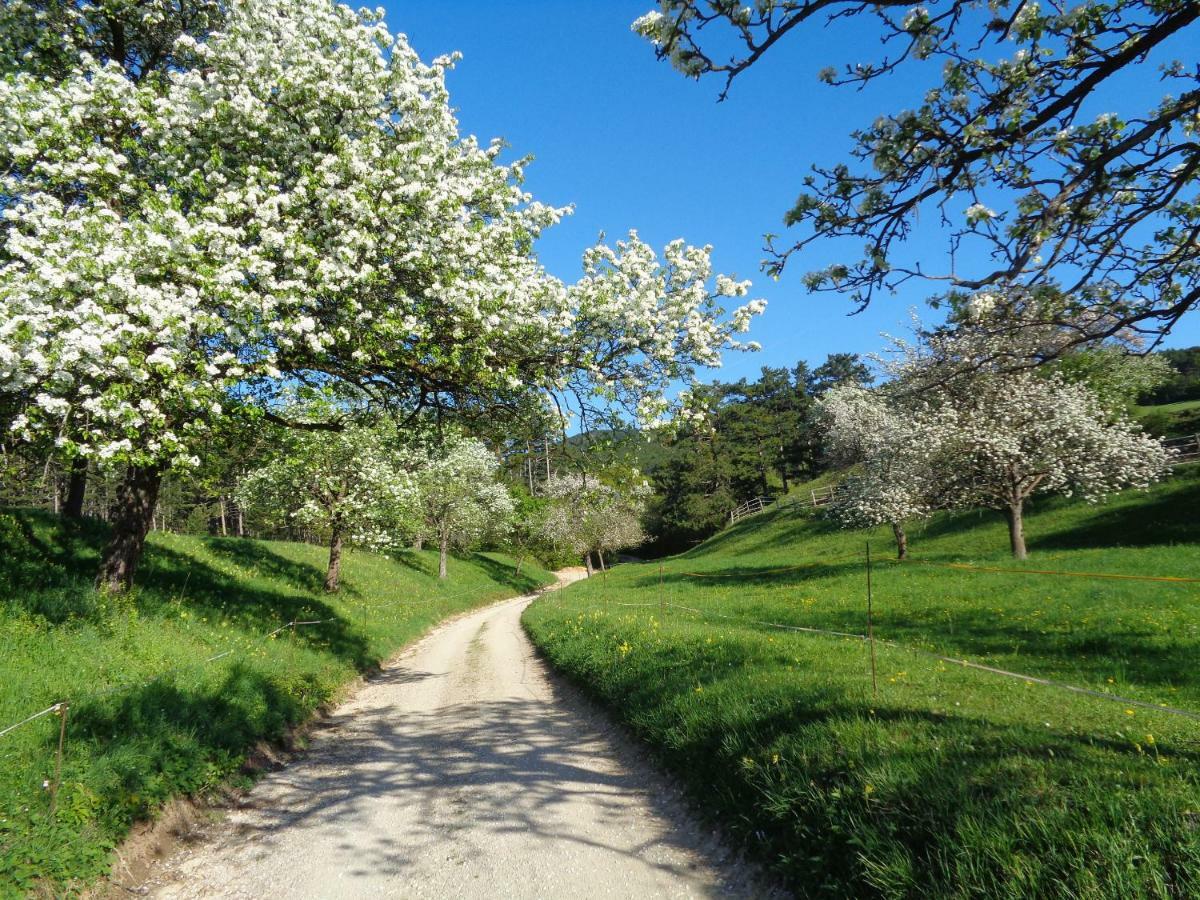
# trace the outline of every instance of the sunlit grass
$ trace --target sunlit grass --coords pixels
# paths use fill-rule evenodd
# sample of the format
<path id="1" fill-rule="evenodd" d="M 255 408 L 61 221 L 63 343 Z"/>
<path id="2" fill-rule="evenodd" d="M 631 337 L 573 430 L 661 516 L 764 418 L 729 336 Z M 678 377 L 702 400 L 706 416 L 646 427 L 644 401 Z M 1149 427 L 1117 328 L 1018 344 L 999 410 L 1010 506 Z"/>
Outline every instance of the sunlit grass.
<path id="1" fill-rule="evenodd" d="M 610 705 L 692 789 L 697 801 L 801 893 L 840 896 L 1138 897 L 1200 895 L 1200 721 L 969 669 L 936 659 L 934 654 L 969 660 L 1155 705 L 1199 711 L 1200 600 L 1200 481 L 1194 468 L 1148 493 L 1130 493 L 1098 506 L 1060 500 L 1040 503 L 1029 520 L 1031 559 L 1020 565 L 1007 558 L 1004 524 L 990 512 L 940 517 L 912 537 L 912 563 L 892 562 L 888 533 L 841 532 L 819 516 L 782 509 L 749 519 L 679 558 L 618 568 L 537 603 L 525 614 L 530 633 L 552 661 Z M 755 620 L 858 634 L 866 633 L 866 541 L 872 546 L 878 693 L 873 692 L 868 646 L 861 639 L 791 632 L 751 623 Z M 1199 581 L 1162 582 L 1008 573 L 1016 569 L 1168 576 Z M 949 564 L 1007 570 L 991 573 Z"/>

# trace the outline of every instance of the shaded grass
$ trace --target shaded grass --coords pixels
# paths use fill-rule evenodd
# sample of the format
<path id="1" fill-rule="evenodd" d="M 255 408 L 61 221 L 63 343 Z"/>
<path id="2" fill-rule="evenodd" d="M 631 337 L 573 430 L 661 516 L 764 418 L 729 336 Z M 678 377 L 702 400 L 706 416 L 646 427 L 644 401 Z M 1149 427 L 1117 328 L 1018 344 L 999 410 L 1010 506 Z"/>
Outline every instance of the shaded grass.
<path id="1" fill-rule="evenodd" d="M 1150 492 L 1124 494 L 1101 506 L 1061 500 L 1039 502 L 1028 519 L 1031 559 L 1021 566 L 1007 557 L 1005 525 L 994 512 L 940 516 L 912 535 L 913 563 L 877 562 L 873 574 L 877 634 L 886 641 L 877 647 L 879 691 L 873 696 L 867 645 L 862 640 L 783 631 L 750 623 L 758 620 L 861 634 L 865 631 L 865 542 L 879 555 L 891 552 L 886 531 L 844 533 L 819 516 L 782 508 L 748 519 L 679 558 L 621 567 L 532 605 L 525 624 L 547 658 L 615 710 L 689 787 L 697 803 L 802 895 L 913 897 L 1200 897 L 1200 722 L 963 668 L 933 659 L 931 652 L 1072 683 L 1113 695 L 1200 711 L 1200 680 L 1194 672 L 1200 646 L 1199 584 L 1022 574 L 1019 568 L 1200 577 L 1200 479 L 1194 466 Z M 997 572 L 946 567 L 961 564 L 1001 569 Z"/>
<path id="2" fill-rule="evenodd" d="M 136 591 L 124 598 L 101 597 L 90 588 L 105 530 L 98 522 L 68 523 L 40 512 L 7 510 L 0 519 L 0 727 L 65 698 L 71 703 L 58 814 L 51 819 L 43 781 L 52 777 L 59 719 L 50 715 L 0 739 L 0 896 L 19 895 L 40 885 L 55 893 L 75 891 L 107 870 L 110 851 L 136 820 L 150 816 L 170 797 L 212 789 L 238 771 L 247 750 L 257 741 L 278 739 L 338 693 L 356 674 L 366 672 L 445 616 L 548 583 L 549 574 L 527 563 L 516 577 L 512 559 L 495 553 L 451 558 L 448 582 L 437 582 L 436 553 L 402 553 L 393 558 L 352 550 L 345 555 L 343 591 L 336 595 L 323 594 L 325 550 L 292 543 L 152 534 Z M 268 638 L 263 636 L 291 620 L 324 620 Z M 234 652 L 210 663 L 204 661 L 227 650 Z"/>

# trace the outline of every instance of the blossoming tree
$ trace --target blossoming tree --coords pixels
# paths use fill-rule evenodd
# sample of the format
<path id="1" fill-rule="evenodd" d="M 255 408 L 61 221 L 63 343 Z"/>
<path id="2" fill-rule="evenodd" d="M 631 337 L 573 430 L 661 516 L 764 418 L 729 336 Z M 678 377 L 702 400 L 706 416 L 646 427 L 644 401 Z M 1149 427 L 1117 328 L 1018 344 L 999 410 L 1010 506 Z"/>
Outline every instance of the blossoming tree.
<path id="1" fill-rule="evenodd" d="M 437 543 L 439 551 L 439 578 L 446 579 L 449 550 L 455 546 L 467 546 L 490 532 L 503 532 L 514 510 L 513 500 L 507 488 L 497 480 L 499 463 L 495 455 L 478 440 L 455 437 L 428 451 L 418 463 L 415 472 L 424 529 Z"/>
<path id="2" fill-rule="evenodd" d="M 295 524 L 328 536 L 329 556 L 324 588 L 333 593 L 339 589 L 344 544 L 379 549 L 398 545 L 417 528 L 418 492 L 405 455 L 396 449 L 395 434 L 388 427 L 351 425 L 339 430 L 286 429 L 279 437 L 278 450 L 266 464 L 241 480 L 236 499 L 269 528 Z"/>
<path id="3" fill-rule="evenodd" d="M 1036 493 L 1077 494 L 1093 502 L 1124 488 L 1145 488 L 1165 474 L 1171 457 L 1159 440 L 1147 435 L 1123 413 L 1114 410 L 1084 381 L 1068 381 L 1065 370 L 1046 368 L 1015 370 L 1008 367 L 1001 349 L 987 349 L 987 340 L 1009 342 L 1003 330 L 961 327 L 919 332 L 917 342 L 894 341 L 894 354 L 885 365 L 894 380 L 868 398 L 845 391 L 834 396 L 831 439 L 849 447 L 857 440 L 865 474 L 851 481 L 850 513 L 867 524 L 926 514 L 937 508 L 987 507 L 1002 512 L 1008 524 L 1013 557 L 1026 558 L 1023 512 L 1026 501 Z"/>
<path id="4" fill-rule="evenodd" d="M 907 558 L 908 540 L 905 524 L 907 519 L 927 517 L 938 505 L 938 480 L 931 465 L 931 453 L 917 422 L 879 390 L 871 391 L 859 385 L 845 384 L 830 389 L 820 401 L 820 410 L 825 427 L 825 446 L 835 464 L 853 468 L 838 486 L 833 514 L 848 527 L 870 527 L 886 523 L 892 528 L 899 559 Z"/>
<path id="5" fill-rule="evenodd" d="M 1124 488 L 1145 488 L 1165 474 L 1171 456 L 1164 446 L 1125 416 L 1114 417 L 1086 383 L 1067 383 L 1059 373 L 1026 372 L 1005 374 L 983 373 L 970 380 L 969 390 L 947 390 L 934 395 L 928 408 L 913 418 L 923 446 L 936 454 L 935 464 L 942 492 L 958 507 L 981 506 L 1002 511 L 1008 524 L 1012 554 L 1017 560 L 1026 558 L 1023 513 L 1025 502 L 1036 493 L 1078 494 L 1091 502 Z"/>
<path id="6" fill-rule="evenodd" d="M 544 495 L 551 500 L 545 521 L 546 535 L 552 543 L 566 548 L 582 557 L 590 576 L 594 570 L 593 553 L 604 568 L 604 554 L 642 543 L 646 537 L 641 525 L 647 488 L 643 483 L 621 488 L 601 482 L 595 475 L 561 474 L 550 478 L 543 487 Z"/>
<path id="7" fill-rule="evenodd" d="M 380 405 L 410 413 L 520 405 L 547 391 L 573 398 L 580 414 L 623 408 L 647 420 L 662 413 L 668 388 L 719 357 L 762 305 L 753 301 L 725 317 L 720 298 L 744 296 L 748 285 L 712 273 L 708 249 L 672 243 L 662 258 L 637 238 L 588 251 L 583 280 L 570 286 L 547 276 L 530 251 L 536 236 L 565 212 L 534 202 L 520 187 L 524 163 L 500 164 L 498 143 L 487 147 L 459 134 L 443 80 L 451 58 L 422 63 L 402 36 L 392 37 L 377 16 L 321 0 L 250 0 L 238 4 L 106 3 L 95 29 L 68 27 L 72 40 L 34 37 L 49 5 L 23 0 L 4 9 L 8 24 L 36 23 L 0 47 L 0 61 L 16 70 L 0 86 L 0 392 L 25 399 L 8 424 L 19 438 L 52 433 L 61 452 L 126 467 L 97 583 L 116 592 L 131 584 L 165 470 L 194 463 L 208 425 L 234 404 L 253 404 L 278 421 L 278 394 L 296 382 L 350 384 Z M 113 45 L 117 33 L 141 39 L 140 52 Z M 63 3 L 64 14 L 93 16 L 92 4 Z M 28 47 L 52 46 L 52 60 Z"/>

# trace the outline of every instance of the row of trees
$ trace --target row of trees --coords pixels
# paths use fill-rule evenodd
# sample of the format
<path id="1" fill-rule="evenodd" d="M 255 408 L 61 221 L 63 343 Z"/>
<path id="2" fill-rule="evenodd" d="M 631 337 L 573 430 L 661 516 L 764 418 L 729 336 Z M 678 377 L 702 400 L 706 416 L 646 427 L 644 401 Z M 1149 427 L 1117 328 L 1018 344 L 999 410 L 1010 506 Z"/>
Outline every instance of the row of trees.
<path id="1" fill-rule="evenodd" d="M 641 461 L 655 488 L 650 525 L 660 549 L 679 549 L 718 530 L 727 520 L 729 510 L 751 497 L 786 493 L 793 482 L 813 477 L 830 464 L 824 448 L 824 428 L 818 413 L 818 402 L 831 388 L 844 383 L 866 385 L 874 378 L 864 361 L 854 354 L 835 353 L 813 369 L 802 361 L 791 369 L 764 367 L 758 380 L 708 384 L 694 390 L 697 402 L 705 411 L 705 417 L 684 422 L 674 433 L 654 440 Z"/>
<path id="2" fill-rule="evenodd" d="M 70 476 L 73 498 L 90 470 L 117 474 L 110 511 L 111 537 L 96 582 L 110 592 L 129 587 L 167 478 L 212 465 L 223 488 L 240 481 L 240 449 L 265 422 L 294 429 L 275 474 L 301 477 L 318 431 L 344 435 L 319 452 L 354 453 L 362 408 L 413 443 L 429 429 L 490 427 L 552 411 L 559 421 L 651 422 L 668 412 L 667 392 L 731 350 L 764 304 L 753 300 L 726 314 L 725 301 L 746 297 L 750 284 L 712 272 L 709 249 L 674 241 L 657 253 L 636 235 L 585 251 L 582 277 L 570 285 L 546 274 L 531 249 L 538 236 L 568 212 L 536 202 L 522 187 L 525 161 L 502 164 L 499 143 L 485 146 L 459 132 L 444 82 L 452 58 L 424 62 L 374 14 L 322 0 L 261 0 L 232 4 L 208 0 L 17 0 L 0 8 L 0 423 L 7 447 Z M 344 405 L 319 421 L 296 421 L 286 399 L 299 387 L 333 393 Z"/>
<path id="3" fill-rule="evenodd" d="M 439 578 L 446 578 L 449 552 L 489 543 L 509 548 L 518 555 L 518 574 L 525 557 L 540 548 L 583 559 L 591 575 L 594 557 L 603 568 L 606 554 L 644 541 L 640 518 L 647 486 L 631 471 L 622 485 L 595 475 L 553 475 L 537 497 L 500 481 L 501 465 L 496 453 L 478 439 L 451 434 L 421 446 L 404 446 L 387 423 L 329 431 L 285 431 L 273 457 L 238 486 L 238 501 L 269 531 L 285 531 L 296 524 L 328 537 L 329 559 L 325 589 L 338 590 L 344 543 L 382 550 L 431 542 L 439 549 Z"/>

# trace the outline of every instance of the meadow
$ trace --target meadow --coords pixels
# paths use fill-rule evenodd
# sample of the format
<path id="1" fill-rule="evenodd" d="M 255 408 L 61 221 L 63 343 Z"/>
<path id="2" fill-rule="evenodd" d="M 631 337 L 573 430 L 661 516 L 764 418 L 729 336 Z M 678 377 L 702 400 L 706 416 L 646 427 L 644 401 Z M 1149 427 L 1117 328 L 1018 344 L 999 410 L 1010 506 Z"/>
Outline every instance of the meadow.
<path id="1" fill-rule="evenodd" d="M 448 580 L 438 582 L 436 552 L 410 552 L 386 556 L 351 550 L 344 561 L 344 584 L 336 596 L 323 593 L 325 549 L 301 544 L 152 533 L 136 589 L 127 595 L 103 598 L 90 587 L 106 529 L 96 522 L 70 523 L 34 510 L 0 510 L 0 728 L 60 701 L 68 701 L 66 743 L 54 816 L 49 809 L 61 720 L 50 714 L 0 737 L 0 898 L 36 890 L 73 894 L 109 870 L 112 849 L 136 820 L 152 817 L 167 799 L 244 781 L 245 756 L 258 742 L 278 740 L 403 646 L 446 616 L 546 584 L 551 575 L 527 562 L 517 576 L 513 560 L 500 554 L 478 553 L 451 559 Z M 316 623 L 272 632 L 292 621 Z"/>
<path id="2" fill-rule="evenodd" d="M 1027 521 L 1031 558 L 1019 565 L 1008 556 L 1006 530 L 998 513 L 975 512 L 938 516 L 911 534 L 911 561 L 895 562 L 889 531 L 843 532 L 821 513 L 783 506 L 744 520 L 680 557 L 620 567 L 535 602 L 524 615 L 528 631 L 547 659 L 609 707 L 687 787 L 697 807 L 802 896 L 1115 898 L 1200 896 L 1200 619 L 1196 616 L 1200 587 L 1200 470 L 1192 466 L 1148 492 L 1129 492 L 1098 506 L 1064 499 L 1039 500 Z M 875 557 L 871 572 L 877 684 L 873 689 L 867 629 L 867 542 Z M 1011 677 L 964 667 L 939 655 L 1032 677 Z M 1103 696 L 1073 693 L 1033 679 L 1072 684 Z M 776 628 L 771 624 L 845 633 L 841 636 Z"/>
<path id="3" fill-rule="evenodd" d="M 1175 437 L 1191 435 L 1200 432 L 1200 400 L 1191 400 L 1165 404 L 1135 407 L 1135 414 L 1149 433 L 1167 437 Z"/>

